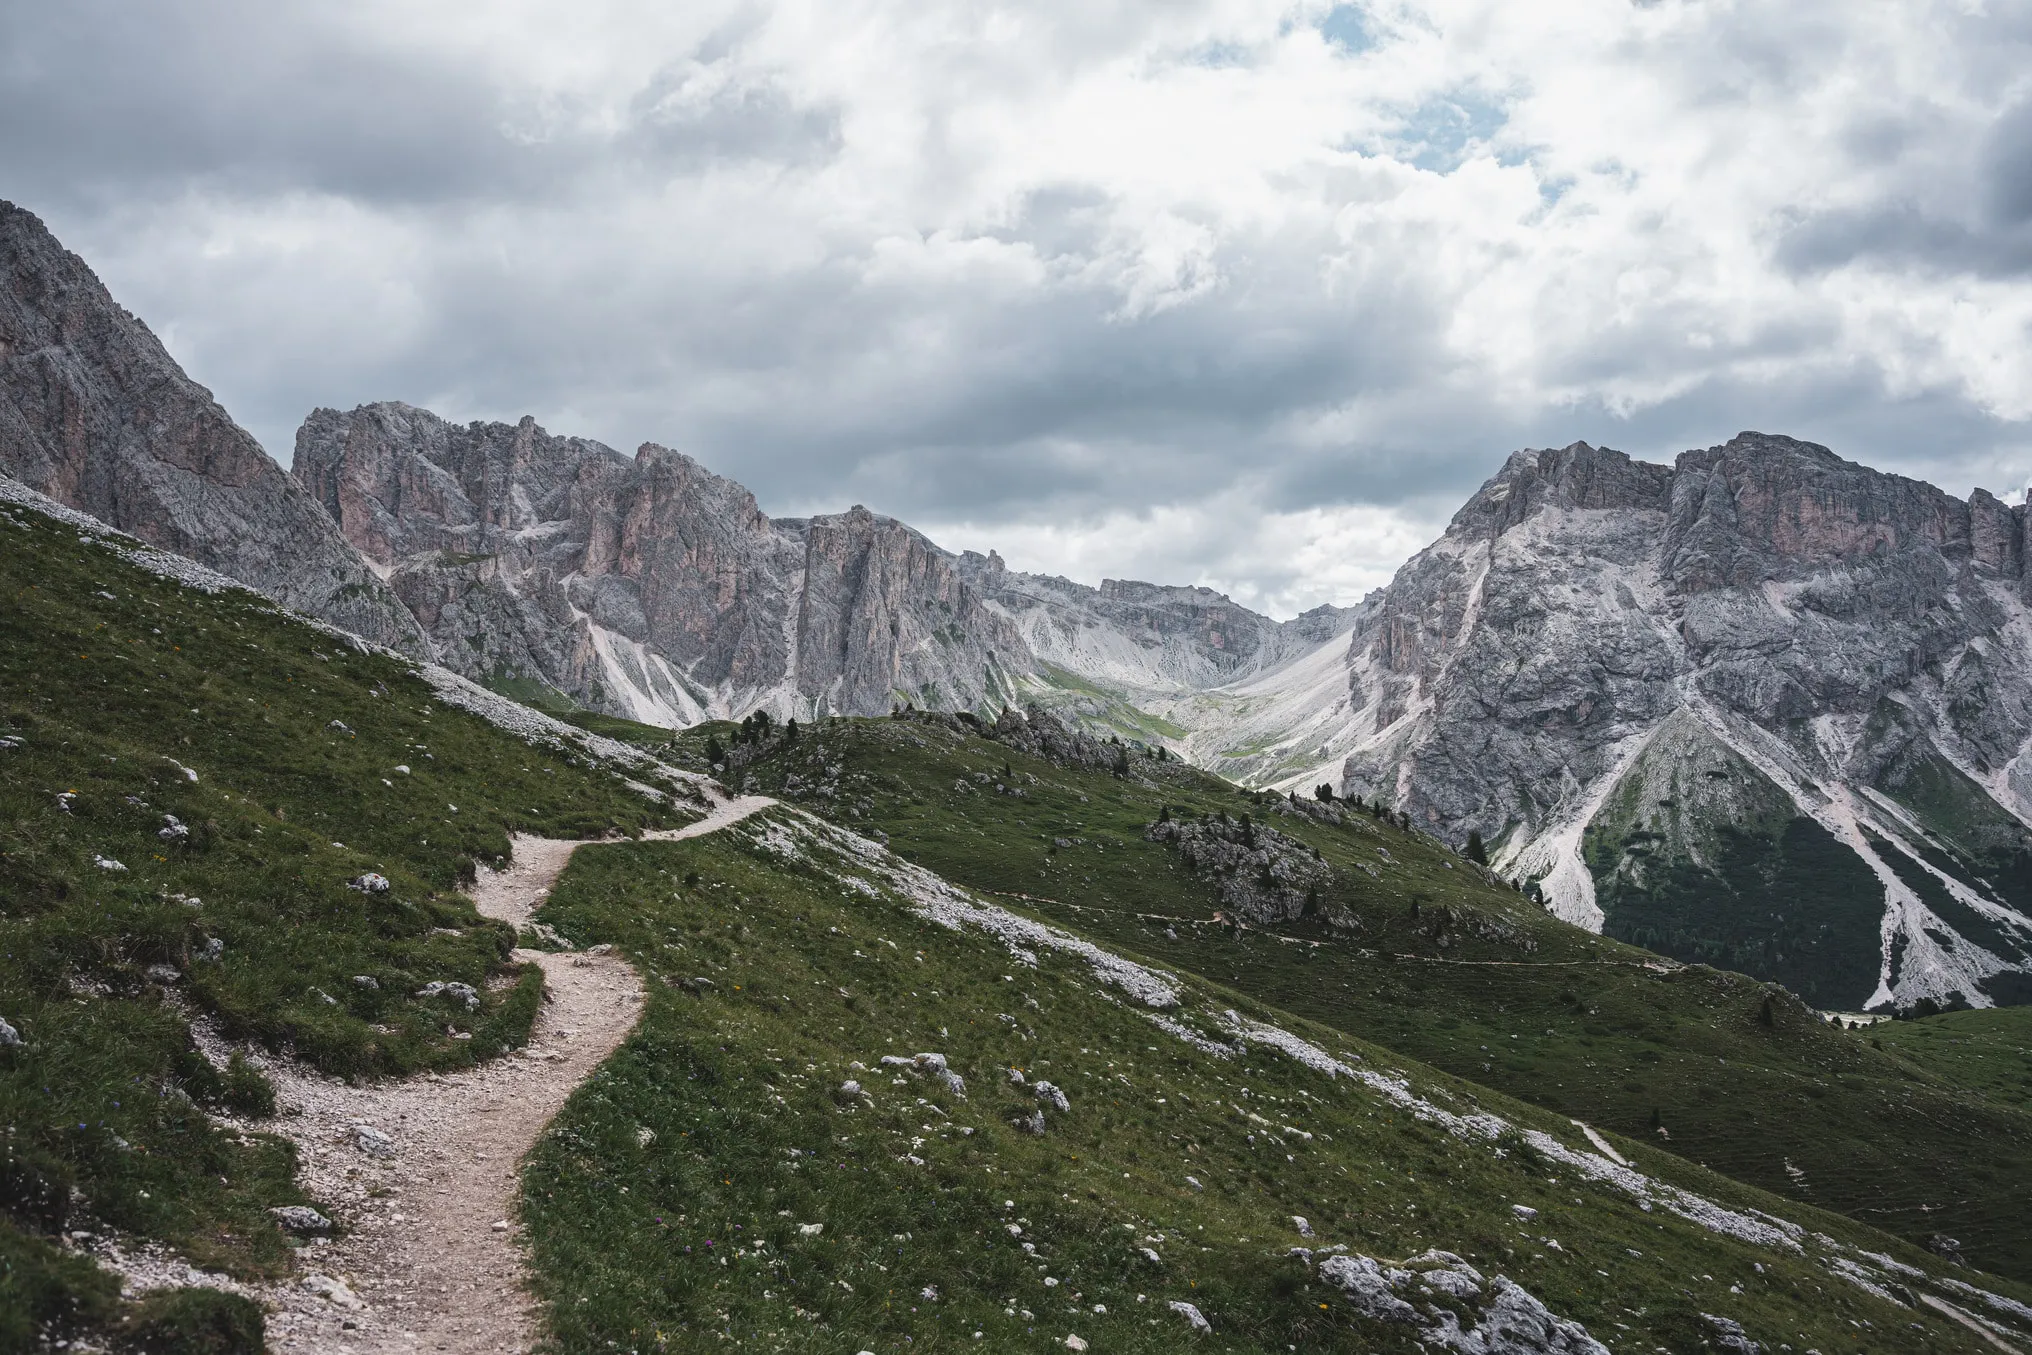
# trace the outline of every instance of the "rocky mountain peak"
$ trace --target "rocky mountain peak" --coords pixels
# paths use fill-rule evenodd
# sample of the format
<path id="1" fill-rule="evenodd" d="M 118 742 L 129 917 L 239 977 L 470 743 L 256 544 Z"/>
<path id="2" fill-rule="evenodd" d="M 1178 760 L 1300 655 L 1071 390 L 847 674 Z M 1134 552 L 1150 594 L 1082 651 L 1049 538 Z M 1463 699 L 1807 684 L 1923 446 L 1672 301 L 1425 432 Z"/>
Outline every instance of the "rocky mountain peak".
<path id="1" fill-rule="evenodd" d="M 1577 442 L 1560 449 L 1528 449 L 1513 453 L 1498 472 L 1455 514 L 1447 534 L 1477 539 L 1497 537 L 1544 509 L 1663 511 L 1667 504 L 1672 469 L 1635 460 L 1621 452 Z"/>
<path id="2" fill-rule="evenodd" d="M 171 356 L 148 327 L 118 304 L 84 261 L 62 247 L 33 213 L 0 201 L 0 469 L 54 499 L 164 549 L 182 554 L 267 592 L 286 604 L 375 640 L 422 654 L 426 643 L 406 611 L 352 551 L 320 508 Z"/>
<path id="3" fill-rule="evenodd" d="M 1821 1003 L 2011 1000 L 2032 973 L 2032 887 L 2019 888 L 2018 853 L 2032 847 L 2032 652 L 2026 596 L 2025 512 L 1980 492 L 1965 502 L 1931 485 L 1854 463 L 1813 442 L 1749 431 L 1660 467 L 1587 445 L 1514 454 L 1437 542 L 1405 565 L 1357 629 L 1348 665 L 1354 751 L 1343 768 L 1349 793 L 1380 796 L 1452 842 L 1478 830 L 1510 872 L 1534 882 L 1563 916 L 1687 958 L 1725 954 L 1732 965 L 1802 985 Z"/>

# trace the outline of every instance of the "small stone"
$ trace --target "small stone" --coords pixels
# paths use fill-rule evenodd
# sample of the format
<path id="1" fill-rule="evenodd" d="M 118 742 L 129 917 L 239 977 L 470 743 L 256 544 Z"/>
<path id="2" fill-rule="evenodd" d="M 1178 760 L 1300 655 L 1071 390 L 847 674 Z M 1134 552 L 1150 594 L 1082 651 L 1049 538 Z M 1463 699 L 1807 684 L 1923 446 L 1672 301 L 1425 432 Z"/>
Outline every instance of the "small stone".
<path id="1" fill-rule="evenodd" d="M 144 972 L 146 977 L 159 983 L 167 984 L 174 983 L 180 980 L 181 974 L 178 970 L 168 964 L 156 964 L 148 967 Z"/>
<path id="2" fill-rule="evenodd" d="M 510 1223 L 505 1220 L 496 1220 L 491 1226 L 491 1230 L 495 1232 L 504 1232 L 508 1231 L 510 1227 Z"/>
<path id="3" fill-rule="evenodd" d="M 354 975 L 351 980 L 354 985 L 364 989 L 373 990 L 378 990 L 380 986 L 377 979 L 370 975 Z"/>
<path id="4" fill-rule="evenodd" d="M 374 872 L 367 872 L 349 882 L 348 887 L 360 892 L 372 894 L 387 894 L 391 888 L 391 883 L 385 876 Z"/>
<path id="5" fill-rule="evenodd" d="M 317 1295 L 342 1308 L 357 1309 L 365 1306 L 342 1280 L 320 1274 L 312 1274 L 304 1277 L 300 1283 L 304 1290 Z"/>
<path id="6" fill-rule="evenodd" d="M 1198 1308 L 1192 1303 L 1174 1300 L 1168 1303 L 1169 1309 L 1185 1318 L 1191 1330 L 1196 1333 L 1212 1331 L 1210 1324 Z"/>
<path id="7" fill-rule="evenodd" d="M 1521 1219 L 1527 1221 L 1535 1219 L 1538 1215 L 1538 1211 L 1534 1208 L 1520 1204 L 1512 1206 L 1512 1212 Z"/>
<path id="8" fill-rule="evenodd" d="M 23 1047 L 25 1043 L 15 1027 L 4 1019 L 0 1017 L 0 1047 Z"/>
<path id="9" fill-rule="evenodd" d="M 1069 1334 L 1065 1339 L 1064 1343 L 1067 1348 L 1075 1352 L 1085 1351 L 1088 1347 L 1088 1343 L 1076 1334 Z"/>
<path id="10" fill-rule="evenodd" d="M 117 860 L 95 854 L 94 863 L 100 869 L 112 872 L 125 872 L 128 868 Z"/>
<path id="11" fill-rule="evenodd" d="M 392 1137 L 377 1129 L 362 1123 L 352 1125 L 352 1137 L 357 1148 L 366 1155 L 385 1158 L 395 1156 L 396 1144 Z"/>
<path id="12" fill-rule="evenodd" d="M 272 1207 L 269 1212 L 285 1230 L 299 1234 L 320 1234 L 329 1232 L 333 1226 L 332 1221 L 311 1207 L 299 1205 Z"/>
<path id="13" fill-rule="evenodd" d="M 1300 1216 L 1291 1216 L 1291 1222 L 1300 1236 L 1309 1238 L 1314 1236 L 1314 1231 L 1307 1218 Z"/>

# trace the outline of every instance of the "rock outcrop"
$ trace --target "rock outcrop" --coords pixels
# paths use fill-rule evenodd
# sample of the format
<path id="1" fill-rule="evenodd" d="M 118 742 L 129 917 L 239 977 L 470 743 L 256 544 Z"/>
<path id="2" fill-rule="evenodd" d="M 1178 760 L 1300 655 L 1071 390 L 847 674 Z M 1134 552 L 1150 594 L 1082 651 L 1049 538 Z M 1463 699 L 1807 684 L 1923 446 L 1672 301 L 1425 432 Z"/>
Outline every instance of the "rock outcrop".
<path id="1" fill-rule="evenodd" d="M 446 663 L 476 677 L 540 683 L 590 705 L 653 723 L 679 725 L 766 708 L 779 717 L 886 713 L 899 702 L 968 710 L 1003 695 L 1034 666 L 1020 633 L 964 581 L 950 556 L 904 524 L 862 509 L 808 519 L 770 519 L 746 489 L 670 449 L 645 443 L 631 460 L 595 441 L 550 435 L 532 421 L 457 426 L 405 404 L 376 404 L 350 411 L 317 410 L 298 432 L 295 473 L 353 544 L 390 583 L 437 645 Z"/>
<path id="2" fill-rule="evenodd" d="M 159 547 L 179 553 L 268 593 L 285 604 L 374 640 L 424 656 L 425 643 L 411 616 L 350 548 L 326 515 L 201 386 L 188 377 L 145 324 L 119 306 L 87 265 L 61 246 L 36 216 L 10 203 L 0 202 L 0 469 L 51 498 Z"/>
<path id="3" fill-rule="evenodd" d="M 1424 827 L 1459 842 L 1473 829 L 1498 846 L 1498 867 L 1533 881 L 1562 915 L 1674 954 L 1786 979 L 1825 1007 L 2022 999 L 2032 950 L 2032 774 L 2020 757 L 2032 732 L 2032 615 L 2026 610 L 2026 514 L 1981 491 L 1965 502 L 1924 483 L 1871 470 L 1807 442 L 1751 433 L 1660 467 L 1587 445 L 1515 454 L 1357 622 L 1346 671 L 1356 746 L 1342 768 L 1348 793 L 1382 797 Z"/>

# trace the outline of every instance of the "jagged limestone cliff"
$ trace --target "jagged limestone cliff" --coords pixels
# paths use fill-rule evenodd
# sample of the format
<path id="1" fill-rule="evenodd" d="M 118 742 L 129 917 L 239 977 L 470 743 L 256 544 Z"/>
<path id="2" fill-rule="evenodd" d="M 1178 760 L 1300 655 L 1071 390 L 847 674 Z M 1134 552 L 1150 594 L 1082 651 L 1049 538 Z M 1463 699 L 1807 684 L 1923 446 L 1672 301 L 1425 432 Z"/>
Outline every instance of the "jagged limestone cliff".
<path id="1" fill-rule="evenodd" d="M 861 509 L 809 519 L 769 519 L 743 487 L 666 448 L 646 443 L 631 460 L 595 441 L 549 435 L 532 421 L 457 426 L 408 405 L 379 403 L 349 412 L 318 410 L 298 432 L 295 474 L 412 609 L 448 662 L 476 676 L 534 681 L 614 712 L 669 726 L 767 708 L 779 716 L 885 713 L 900 701 L 969 710 L 1006 697 L 1011 676 L 1031 667 L 1021 635 L 964 582 L 947 554 L 902 523 Z"/>
<path id="2" fill-rule="evenodd" d="M 1809 442 L 1750 433 L 1659 467 L 1587 445 L 1519 453 L 1458 512 L 1443 537 L 1406 565 L 1356 629 L 1347 672 L 1357 745 L 1342 769 L 1349 792 L 1383 798 L 1452 841 L 1474 830 L 1499 845 L 1498 864 L 1536 882 L 1562 916 L 1669 951 L 1786 979 L 1828 1006 L 2019 999 L 2032 958 L 2032 894 L 2023 887 L 2032 786 L 2021 757 L 2032 731 L 2032 617 L 2025 605 L 2026 514 L 1980 491 L 1965 502 L 1923 483 L 1853 464 Z"/>

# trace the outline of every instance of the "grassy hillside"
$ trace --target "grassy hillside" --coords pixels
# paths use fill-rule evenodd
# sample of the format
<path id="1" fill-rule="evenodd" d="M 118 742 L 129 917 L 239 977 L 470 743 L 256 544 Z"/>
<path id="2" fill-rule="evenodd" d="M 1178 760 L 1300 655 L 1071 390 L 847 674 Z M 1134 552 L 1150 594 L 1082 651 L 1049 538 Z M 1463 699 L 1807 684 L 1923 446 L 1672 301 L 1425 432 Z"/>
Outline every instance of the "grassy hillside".
<path id="1" fill-rule="evenodd" d="M 855 828 L 886 833 L 892 846 L 923 865 L 1046 917 L 1549 1109 L 1652 1142 L 1753 1185 L 1867 1219 L 1924 1245 L 1938 1233 L 1959 1240 L 1970 1259 L 2000 1273 L 2032 1276 L 2032 1118 L 1876 1047 L 1873 1033 L 1834 1030 L 1748 978 L 1703 966 L 1675 967 L 1646 952 L 1562 924 L 1483 876 L 1439 843 L 1358 813 L 1335 827 L 1177 764 L 1136 757 L 1127 778 L 1038 759 L 945 722 L 837 719 L 784 744 L 780 734 L 741 775 Z M 1166 805 L 1176 818 L 1245 813 L 1315 847 L 1335 871 L 1316 916 L 1269 926 L 1223 926 L 1217 884 L 1187 868 L 1176 850 L 1146 837 Z M 711 737 L 734 748 L 729 726 L 687 732 L 692 750 Z"/>
<path id="2" fill-rule="evenodd" d="M 1636 1168 L 1617 1168 L 1573 1124 L 1201 981 L 1108 967 L 1074 940 L 977 907 L 778 812 L 707 839 L 582 850 L 542 916 L 577 943 L 616 942 L 652 977 L 644 1025 L 554 1123 L 525 1174 L 525 1213 L 561 1350 L 695 1350 L 747 1345 L 780 1351 L 1022 1349 L 1173 1350 L 1192 1330 L 1174 1303 L 1194 1305 L 1222 1351 L 1416 1351 L 1452 1323 L 1485 1336 L 1499 1274 L 1615 1350 L 1716 1348 L 1731 1322 L 1767 1350 L 1977 1351 L 1981 1340 L 1913 1298 L 1922 1289 L 1968 1305 L 1939 1262 L 1848 1220 L 1761 1194 L 1628 1139 L 1613 1144 Z M 1338 1284 L 1329 1247 L 1357 1257 L 1412 1258 L 1396 1293 L 1412 1304 L 1388 1320 L 1390 1294 Z M 1481 1281 L 1410 1279 L 1448 1266 L 1434 1249 L 1461 1257 Z M 914 1056 L 939 1054 L 959 1086 Z"/>
<path id="3" fill-rule="evenodd" d="M 1913 1020 L 1879 1024 L 1871 1029 L 1872 1041 L 1966 1090 L 2004 1105 L 2032 1111 L 2032 1008 L 2014 1007 L 1946 1013 Z"/>
<path id="4" fill-rule="evenodd" d="M 208 1109 L 261 1110 L 273 1096 L 251 1068 L 216 1068 L 193 1046 L 188 1021 L 200 1014 L 227 1037 L 290 1053 L 333 1075 L 374 1076 L 464 1065 L 521 1042 L 540 994 L 540 976 L 508 963 L 510 931 L 480 918 L 458 891 L 476 860 L 501 858 L 513 829 L 569 836 L 685 822 L 690 812 L 656 805 L 579 747 L 531 745 L 442 702 L 408 663 L 358 650 L 242 591 L 200 592 L 135 566 L 118 549 L 35 513 L 0 504 L 0 910 L 0 1013 L 21 1043 L 0 1042 L 0 1348 L 23 1349 L 35 1331 L 102 1330 L 149 1320 L 61 1239 L 112 1231 L 171 1243 L 198 1264 L 252 1277 L 285 1271 L 290 1253 L 267 1208 L 301 1201 L 285 1141 L 218 1130 Z M 479 1004 L 410 995 L 430 981 L 469 984 Z M 386 880 L 385 892 L 351 887 L 368 873 Z"/>

